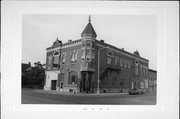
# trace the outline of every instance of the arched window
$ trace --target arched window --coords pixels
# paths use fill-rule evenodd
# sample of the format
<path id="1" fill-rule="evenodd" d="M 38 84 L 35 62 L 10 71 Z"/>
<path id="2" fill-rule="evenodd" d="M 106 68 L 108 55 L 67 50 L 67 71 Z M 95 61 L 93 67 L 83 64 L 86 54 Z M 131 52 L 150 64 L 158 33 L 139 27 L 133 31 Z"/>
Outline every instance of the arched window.
<path id="1" fill-rule="evenodd" d="M 48 69 L 51 69 L 52 65 L 52 55 L 48 56 Z"/>
<path id="2" fill-rule="evenodd" d="M 124 65 L 125 69 L 127 66 L 127 62 L 128 61 L 124 60 Z"/>
<path id="3" fill-rule="evenodd" d="M 115 66 L 117 66 L 118 62 L 118 57 L 116 55 L 115 60 Z"/>
<path id="4" fill-rule="evenodd" d="M 138 75 L 138 67 L 139 63 L 136 59 L 135 64 L 135 74 Z"/>
<path id="5" fill-rule="evenodd" d="M 92 49 L 91 56 L 91 61 L 95 61 L 95 51 L 96 50 Z"/>
<path id="6" fill-rule="evenodd" d="M 140 69 L 141 75 L 142 77 L 142 64 L 140 64 Z"/>
<path id="7" fill-rule="evenodd" d="M 58 49 L 57 51 L 54 52 L 53 57 L 53 66 L 54 68 L 58 68 L 59 66 L 59 58 L 60 54 Z"/>
<path id="8" fill-rule="evenodd" d="M 91 49 L 86 49 L 86 61 L 90 61 L 91 59 Z"/>
<path id="9" fill-rule="evenodd" d="M 78 51 L 74 50 L 75 51 L 72 51 L 70 55 L 71 55 L 71 63 L 77 62 L 77 57 Z"/>
<path id="10" fill-rule="evenodd" d="M 62 64 L 66 63 L 65 62 L 65 58 L 66 54 L 64 53 L 63 52 L 61 59 L 62 60 Z"/>
<path id="11" fill-rule="evenodd" d="M 81 60 L 83 60 L 84 62 L 85 58 L 85 51 L 84 49 L 82 55 Z"/>
<path id="12" fill-rule="evenodd" d="M 128 67 L 130 70 L 131 66 L 131 61 L 128 61 Z"/>
<path id="13" fill-rule="evenodd" d="M 108 56 L 107 59 L 107 64 L 110 65 L 111 65 L 112 59 L 111 61 L 111 57 Z"/>
<path id="14" fill-rule="evenodd" d="M 124 59 L 120 58 L 120 67 L 124 66 L 123 65 L 123 60 Z"/>

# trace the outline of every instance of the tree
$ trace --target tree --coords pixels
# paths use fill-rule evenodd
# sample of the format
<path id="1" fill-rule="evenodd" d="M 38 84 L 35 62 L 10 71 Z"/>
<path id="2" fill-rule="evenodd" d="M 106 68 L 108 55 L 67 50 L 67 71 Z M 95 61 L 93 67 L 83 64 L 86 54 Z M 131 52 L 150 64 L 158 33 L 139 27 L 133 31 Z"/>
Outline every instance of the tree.
<path id="1" fill-rule="evenodd" d="M 45 64 L 41 64 L 39 61 L 34 63 L 34 67 L 32 67 L 26 72 L 22 74 L 22 86 L 25 87 L 27 86 L 35 88 L 33 87 L 43 87 L 44 83 L 45 73 L 45 67 L 44 69 Z"/>

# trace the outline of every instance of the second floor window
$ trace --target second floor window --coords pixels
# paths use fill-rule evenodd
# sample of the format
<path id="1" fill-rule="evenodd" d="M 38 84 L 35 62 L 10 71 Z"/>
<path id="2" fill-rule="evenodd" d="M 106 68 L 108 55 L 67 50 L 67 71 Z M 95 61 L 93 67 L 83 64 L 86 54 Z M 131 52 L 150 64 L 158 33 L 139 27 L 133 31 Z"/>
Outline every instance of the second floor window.
<path id="1" fill-rule="evenodd" d="M 95 61 L 95 50 L 92 50 L 91 55 L 91 60 L 94 61 Z"/>
<path id="2" fill-rule="evenodd" d="M 75 51 L 73 51 L 70 53 L 71 57 L 71 63 L 77 62 L 77 56 L 78 52 L 74 50 Z"/>
<path id="3" fill-rule="evenodd" d="M 128 61 L 128 66 L 129 70 L 131 67 L 131 63 L 132 62 Z"/>
<path id="4" fill-rule="evenodd" d="M 142 75 L 142 65 L 140 63 L 140 67 L 141 77 Z"/>
<path id="5" fill-rule="evenodd" d="M 136 59 L 135 64 L 135 74 L 138 75 L 138 67 L 139 63 Z"/>
<path id="6" fill-rule="evenodd" d="M 95 61 L 95 50 L 93 49 L 86 49 L 85 51 L 84 49 L 82 55 L 81 60 L 86 61 L 84 60 L 89 61 Z"/>
<path id="7" fill-rule="evenodd" d="M 51 69 L 52 65 L 52 56 L 51 54 L 48 58 L 48 69 Z"/>
<path id="8" fill-rule="evenodd" d="M 117 66 L 118 62 L 118 57 L 116 55 L 115 60 L 115 66 Z"/>
<path id="9" fill-rule="evenodd" d="M 84 49 L 82 55 L 81 60 L 83 60 L 84 62 L 85 58 L 85 51 Z"/>
<path id="10" fill-rule="evenodd" d="M 90 49 L 86 49 L 86 60 L 89 61 L 91 60 L 91 50 Z"/>
<path id="11" fill-rule="evenodd" d="M 143 66 L 143 76 L 145 76 L 145 66 Z"/>
<path id="12" fill-rule="evenodd" d="M 107 64 L 110 65 L 111 65 L 111 61 L 112 63 L 111 57 L 107 57 Z"/>
<path id="13" fill-rule="evenodd" d="M 66 54 L 64 53 L 63 53 L 61 58 L 62 62 L 62 64 L 65 64 L 65 58 Z"/>
<path id="14" fill-rule="evenodd" d="M 59 61 L 60 55 L 59 51 L 55 51 L 53 57 L 53 66 L 54 68 L 58 68 L 59 66 Z"/>
<path id="15" fill-rule="evenodd" d="M 123 60 L 124 59 L 120 58 L 120 65 L 122 68 L 123 64 Z"/>
<path id="16" fill-rule="evenodd" d="M 126 68 L 127 67 L 127 63 L 125 59 L 124 61 L 124 67 Z"/>
<path id="17" fill-rule="evenodd" d="M 148 69 L 146 65 L 145 68 L 145 76 L 148 76 Z"/>

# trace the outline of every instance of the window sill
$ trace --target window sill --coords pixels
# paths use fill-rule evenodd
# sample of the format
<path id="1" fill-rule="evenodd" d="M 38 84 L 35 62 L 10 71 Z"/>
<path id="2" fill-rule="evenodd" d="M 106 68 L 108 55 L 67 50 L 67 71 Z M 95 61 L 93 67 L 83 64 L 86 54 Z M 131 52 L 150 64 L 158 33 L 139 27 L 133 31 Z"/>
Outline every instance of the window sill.
<path id="1" fill-rule="evenodd" d="M 71 64 L 76 64 L 77 62 L 78 61 L 74 62 L 71 62 Z"/>

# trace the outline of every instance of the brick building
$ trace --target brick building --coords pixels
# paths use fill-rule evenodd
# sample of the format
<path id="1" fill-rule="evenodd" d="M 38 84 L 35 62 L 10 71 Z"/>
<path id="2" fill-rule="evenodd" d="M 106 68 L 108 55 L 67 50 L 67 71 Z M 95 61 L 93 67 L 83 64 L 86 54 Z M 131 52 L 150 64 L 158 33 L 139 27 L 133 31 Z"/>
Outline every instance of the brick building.
<path id="1" fill-rule="evenodd" d="M 141 57 L 138 51 L 131 53 L 128 52 L 123 49 L 118 48 L 104 42 L 104 40 L 96 40 L 97 35 L 91 23 L 91 19 L 89 17 L 89 21 L 85 28 L 81 34 L 81 38 L 77 40 L 70 40 L 66 43 L 62 43 L 60 40 L 56 39 L 52 46 L 46 49 L 47 53 L 46 62 L 46 73 L 45 71 L 46 76 L 44 86 L 44 90 L 50 90 L 65 91 L 72 92 L 70 91 L 83 92 L 95 92 L 99 89 L 100 92 L 126 92 L 130 89 L 139 88 L 148 89 L 148 60 Z"/>
<path id="2" fill-rule="evenodd" d="M 149 70 L 149 91 L 154 92 L 156 92 L 157 88 L 157 71 L 150 69 Z"/>

